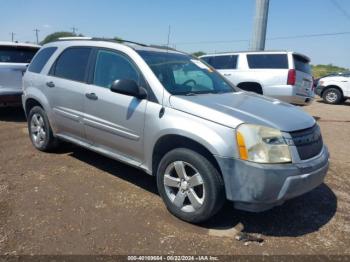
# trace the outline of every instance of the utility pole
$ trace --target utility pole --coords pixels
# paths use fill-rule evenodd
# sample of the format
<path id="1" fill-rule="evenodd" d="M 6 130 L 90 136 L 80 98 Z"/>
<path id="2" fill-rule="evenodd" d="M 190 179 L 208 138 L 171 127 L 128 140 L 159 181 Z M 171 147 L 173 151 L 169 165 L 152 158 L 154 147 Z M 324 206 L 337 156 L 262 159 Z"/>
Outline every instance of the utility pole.
<path id="1" fill-rule="evenodd" d="M 9 33 L 11 34 L 11 41 L 14 42 L 14 37 L 15 33 L 13 32 Z"/>
<path id="2" fill-rule="evenodd" d="M 266 34 L 267 28 L 268 16 L 269 4 L 269 0 L 256 0 L 256 11 L 254 25 L 253 36 L 252 40 L 251 49 L 254 51 L 261 51 L 265 49 Z"/>
<path id="3" fill-rule="evenodd" d="M 75 34 L 77 33 L 75 32 L 79 29 L 73 26 L 71 29 L 72 29 L 72 33 Z"/>
<path id="4" fill-rule="evenodd" d="M 36 41 L 37 45 L 39 42 L 39 35 L 38 34 L 40 30 L 39 29 L 35 29 L 33 30 L 36 34 Z"/>

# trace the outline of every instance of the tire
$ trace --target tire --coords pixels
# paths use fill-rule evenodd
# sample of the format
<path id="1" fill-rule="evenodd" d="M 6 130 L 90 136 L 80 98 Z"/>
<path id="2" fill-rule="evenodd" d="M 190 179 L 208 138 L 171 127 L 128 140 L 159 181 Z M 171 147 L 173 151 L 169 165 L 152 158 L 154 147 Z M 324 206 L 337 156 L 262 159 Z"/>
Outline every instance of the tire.
<path id="1" fill-rule="evenodd" d="M 44 110 L 38 106 L 34 106 L 30 111 L 28 117 L 28 129 L 30 138 L 33 145 L 38 150 L 46 152 L 50 151 L 58 146 L 58 140 L 54 136 L 46 114 Z"/>
<path id="2" fill-rule="evenodd" d="M 168 210 L 175 216 L 185 221 L 192 223 L 199 223 L 207 220 L 217 213 L 222 207 L 225 202 L 225 194 L 224 183 L 222 178 L 218 171 L 208 159 L 194 151 L 180 147 L 169 152 L 161 159 L 157 172 L 157 184 L 158 190 Z M 179 171 L 185 170 L 184 175 Z M 181 182 L 181 177 L 185 179 Z"/>
<path id="3" fill-rule="evenodd" d="M 339 89 L 335 88 L 328 88 L 323 92 L 322 97 L 325 102 L 329 104 L 339 104 L 343 99 L 342 93 L 341 93 Z"/>

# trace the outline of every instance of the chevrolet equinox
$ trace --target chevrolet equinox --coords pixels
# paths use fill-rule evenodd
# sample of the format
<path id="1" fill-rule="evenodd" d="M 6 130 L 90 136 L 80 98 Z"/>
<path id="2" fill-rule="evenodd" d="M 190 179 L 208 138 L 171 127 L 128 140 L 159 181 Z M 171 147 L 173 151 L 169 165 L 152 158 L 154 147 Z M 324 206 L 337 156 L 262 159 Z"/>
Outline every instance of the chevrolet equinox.
<path id="1" fill-rule="evenodd" d="M 220 210 L 226 199 L 232 201 L 237 209 L 258 212 L 269 209 L 289 199 L 310 191 L 322 183 L 328 169 L 328 151 L 323 142 L 319 127 L 313 118 L 299 108 L 272 98 L 240 90 L 224 78 L 212 68 L 190 55 L 171 49 L 128 42 L 121 43 L 93 38 L 63 39 L 47 44 L 37 53 L 24 76 L 23 104 L 28 120 L 29 136 L 35 148 L 42 151 L 52 150 L 59 144 L 59 140 L 65 140 L 138 168 L 156 177 L 158 191 L 169 211 L 176 216 L 191 223 L 198 223 L 208 219 Z"/>

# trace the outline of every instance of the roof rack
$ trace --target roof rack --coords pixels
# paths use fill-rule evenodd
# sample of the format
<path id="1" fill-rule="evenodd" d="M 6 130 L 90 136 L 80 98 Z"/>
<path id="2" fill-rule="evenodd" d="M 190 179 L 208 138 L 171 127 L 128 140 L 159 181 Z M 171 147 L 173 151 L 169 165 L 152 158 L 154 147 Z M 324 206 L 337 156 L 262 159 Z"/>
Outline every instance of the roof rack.
<path id="1" fill-rule="evenodd" d="M 115 43 L 124 44 L 129 44 L 136 45 L 144 47 L 153 48 L 159 49 L 168 50 L 179 52 L 184 54 L 188 54 L 186 52 L 180 51 L 170 47 L 164 45 L 146 44 L 128 40 L 120 39 L 107 38 L 89 37 L 61 37 L 56 41 L 71 41 L 71 40 L 75 41 L 79 40 L 92 41 L 102 41 Z M 133 46 L 128 45 L 129 47 L 134 48 Z"/>
<path id="2" fill-rule="evenodd" d="M 89 37 L 61 37 L 57 39 L 59 40 L 57 41 L 65 41 L 78 40 L 82 40 L 99 41 L 113 42 L 118 43 L 127 43 L 134 44 L 142 46 L 149 46 L 149 45 L 133 41 L 132 41 L 121 39 L 120 40 L 111 38 L 107 38 Z"/>

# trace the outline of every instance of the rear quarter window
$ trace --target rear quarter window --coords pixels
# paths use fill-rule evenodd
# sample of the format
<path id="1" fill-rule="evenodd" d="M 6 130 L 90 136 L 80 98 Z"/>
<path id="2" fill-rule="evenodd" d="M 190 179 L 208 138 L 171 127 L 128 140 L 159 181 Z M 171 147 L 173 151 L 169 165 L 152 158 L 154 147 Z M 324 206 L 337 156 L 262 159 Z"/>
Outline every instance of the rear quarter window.
<path id="1" fill-rule="evenodd" d="M 36 55 L 31 63 L 28 68 L 28 71 L 35 73 L 40 73 L 45 65 L 52 55 L 57 49 L 57 47 L 48 47 L 39 51 L 37 55 Z"/>
<path id="2" fill-rule="evenodd" d="M 55 62 L 54 65 L 50 71 L 50 75 L 52 75 L 57 77 L 66 79 L 80 82 L 84 82 L 86 76 L 89 57 L 91 52 L 91 47 L 71 47 L 63 51 Z"/>
<path id="3" fill-rule="evenodd" d="M 286 54 L 248 54 L 247 57 L 249 68 L 254 69 L 288 69 L 288 59 Z"/>
<path id="4" fill-rule="evenodd" d="M 308 60 L 301 56 L 297 55 L 293 55 L 293 57 L 295 68 L 298 71 L 305 72 L 303 73 L 311 74 L 311 67 Z"/>

